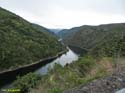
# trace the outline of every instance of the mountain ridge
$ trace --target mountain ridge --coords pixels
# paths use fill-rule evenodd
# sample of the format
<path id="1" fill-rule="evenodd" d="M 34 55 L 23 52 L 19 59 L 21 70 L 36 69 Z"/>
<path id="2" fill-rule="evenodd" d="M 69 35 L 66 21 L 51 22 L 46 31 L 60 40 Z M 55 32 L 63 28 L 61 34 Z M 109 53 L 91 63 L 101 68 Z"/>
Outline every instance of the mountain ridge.
<path id="1" fill-rule="evenodd" d="M 44 30 L 40 31 L 39 29 L 33 27 L 31 23 L 17 15 L 13 13 L 9 12 L 9 11 L 2 8 L 0 8 L 0 43 L 1 41 L 0 48 L 0 69 L 2 71 L 6 69 L 12 69 L 16 67 L 23 66 L 23 65 L 32 63 L 39 60 L 39 59 L 55 55 L 59 52 L 60 52 L 65 49 L 57 39 L 57 38 L 50 34 L 46 28 L 40 27 Z"/>
<path id="2" fill-rule="evenodd" d="M 105 47 L 106 48 L 110 50 L 110 46 L 111 48 L 115 48 L 114 47 L 116 43 L 117 42 L 122 38 L 120 37 L 124 37 L 125 35 L 125 23 L 120 23 L 116 24 L 109 24 L 105 25 L 93 26 L 81 26 L 81 28 L 73 34 L 72 33 L 67 37 L 66 37 L 63 39 L 64 43 L 68 44 L 66 45 L 74 46 L 89 50 L 90 51 L 97 50 L 95 49 L 100 48 L 100 53 L 102 50 L 102 48 L 105 48 L 102 46 L 106 46 Z"/>

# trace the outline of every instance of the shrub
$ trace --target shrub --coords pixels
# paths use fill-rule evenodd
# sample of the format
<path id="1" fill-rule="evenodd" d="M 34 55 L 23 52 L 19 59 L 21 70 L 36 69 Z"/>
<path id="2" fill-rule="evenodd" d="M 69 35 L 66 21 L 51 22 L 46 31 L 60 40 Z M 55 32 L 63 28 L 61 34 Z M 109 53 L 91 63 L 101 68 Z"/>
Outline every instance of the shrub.
<path id="1" fill-rule="evenodd" d="M 32 73 L 28 73 L 28 74 L 22 77 L 18 76 L 16 81 L 14 81 L 13 85 L 17 88 L 21 90 L 21 92 L 28 92 L 30 89 L 35 87 L 39 82 L 40 79 L 41 81 L 41 76 L 38 74 Z"/>

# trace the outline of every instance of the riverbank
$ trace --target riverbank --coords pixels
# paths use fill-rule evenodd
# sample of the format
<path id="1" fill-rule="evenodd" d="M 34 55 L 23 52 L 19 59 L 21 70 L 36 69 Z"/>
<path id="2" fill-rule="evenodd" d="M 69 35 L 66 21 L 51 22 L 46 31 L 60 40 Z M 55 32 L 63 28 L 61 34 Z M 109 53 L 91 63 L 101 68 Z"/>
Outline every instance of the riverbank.
<path id="1" fill-rule="evenodd" d="M 37 73 L 41 75 L 46 75 L 51 67 L 51 70 L 53 68 L 55 64 L 59 64 L 63 66 L 64 67 L 66 65 L 78 60 L 80 56 L 73 51 L 69 48 L 67 46 L 68 51 L 69 52 L 67 52 L 54 60 L 50 63 L 49 63 L 35 71 Z"/>
<path id="2" fill-rule="evenodd" d="M 84 49 L 76 46 L 70 45 L 67 46 L 76 53 L 82 56 L 86 54 L 89 50 L 88 49 Z"/>
<path id="3" fill-rule="evenodd" d="M 85 55 L 84 57 L 80 57 L 80 59 L 71 63 L 72 64 L 68 64 L 65 66 L 64 67 L 59 64 L 55 64 L 55 66 L 49 72 L 46 76 L 42 76 L 41 81 L 38 82 L 41 83 L 36 86 L 31 88 L 32 90 L 31 89 L 30 93 L 63 93 L 64 89 L 65 90 L 71 89 L 82 84 L 85 84 L 89 82 L 98 78 L 101 78 L 105 76 L 111 72 L 113 63 L 111 58 L 103 58 L 99 60 L 97 60 L 90 55 Z M 16 85 L 19 85 L 19 83 L 18 81 L 23 80 L 21 79 L 19 79 L 17 82 Z M 20 84 L 21 85 L 22 85 L 21 81 Z M 23 77 L 24 81 L 25 79 Z M 72 91 L 68 92 L 71 93 L 71 92 Z M 74 93 L 76 93 L 75 91 Z"/>
<path id="4" fill-rule="evenodd" d="M 45 65 L 51 62 L 55 59 L 68 51 L 69 50 L 64 50 L 66 51 L 63 51 L 59 53 L 52 57 L 42 59 L 38 61 L 31 64 L 30 64 L 23 66 L 20 67 L 12 70 L 8 70 L 1 72 L 0 73 L 0 87 L 1 87 L 9 82 L 10 82 L 16 79 L 16 76 L 21 75 L 19 76 L 25 75 L 25 74 L 33 71 L 39 68 L 40 67 Z"/>

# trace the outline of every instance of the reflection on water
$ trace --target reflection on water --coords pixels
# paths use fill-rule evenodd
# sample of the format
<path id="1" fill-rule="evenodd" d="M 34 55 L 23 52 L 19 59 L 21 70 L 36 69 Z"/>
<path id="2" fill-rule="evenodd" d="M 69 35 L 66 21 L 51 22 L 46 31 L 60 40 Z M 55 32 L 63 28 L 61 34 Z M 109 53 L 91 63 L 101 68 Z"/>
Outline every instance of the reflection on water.
<path id="1" fill-rule="evenodd" d="M 48 68 L 52 67 L 50 68 L 52 68 L 56 62 L 57 63 L 58 63 L 62 65 L 63 66 L 64 66 L 68 63 L 70 63 L 74 61 L 78 60 L 78 58 L 79 56 L 73 52 L 73 51 L 69 49 L 69 51 L 65 54 L 64 54 L 58 58 L 56 59 L 52 62 L 48 64 L 43 67 L 39 68 L 36 72 L 41 74 L 42 75 L 46 74 L 48 72 Z"/>
<path id="2" fill-rule="evenodd" d="M 41 73 L 39 74 L 44 75 L 48 72 L 48 68 L 51 67 L 52 68 L 56 62 L 57 63 L 58 63 L 62 65 L 63 66 L 64 66 L 68 63 L 70 63 L 74 61 L 78 60 L 78 58 L 79 56 L 73 52 L 73 51 L 69 49 L 69 51 L 65 54 L 64 54 L 50 63 L 36 70 L 36 73 Z M 2 87 L 4 89 L 14 88 L 13 87 L 11 83 L 8 84 Z M 1 90 L 0 92 L 1 93 Z"/>

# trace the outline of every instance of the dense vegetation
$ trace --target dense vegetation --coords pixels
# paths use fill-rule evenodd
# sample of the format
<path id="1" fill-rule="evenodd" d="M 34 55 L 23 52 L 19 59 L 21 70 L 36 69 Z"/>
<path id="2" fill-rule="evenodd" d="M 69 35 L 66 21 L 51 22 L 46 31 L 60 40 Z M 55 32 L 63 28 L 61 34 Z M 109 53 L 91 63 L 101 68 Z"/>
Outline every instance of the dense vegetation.
<path id="1" fill-rule="evenodd" d="M 84 57 L 80 57 L 79 60 L 67 65 L 63 67 L 59 64 L 55 64 L 54 68 L 50 69 L 47 75 L 41 77 L 40 82 L 39 84 L 31 88 L 30 89 L 30 93 L 61 93 L 65 90 L 73 88 L 80 85 L 81 84 L 85 84 L 95 79 L 106 76 L 107 75 L 112 73 L 114 71 L 113 70 L 118 62 L 118 58 L 125 55 L 125 34 L 124 29 L 125 31 L 125 25 L 123 24 L 113 24 L 109 25 L 102 25 L 98 27 L 92 27 L 90 26 L 82 27 L 87 30 L 81 30 L 72 36 L 64 39 L 65 43 L 69 45 L 71 45 L 83 48 L 88 50 L 88 52 Z M 19 80 L 15 81 L 16 83 L 21 79 L 17 79 Z M 19 85 L 23 84 L 20 81 Z M 32 85 L 32 83 L 27 83 L 30 85 Z M 69 41 L 65 41 L 65 40 L 67 40 Z"/>
<path id="2" fill-rule="evenodd" d="M 32 23 L 32 26 L 36 29 L 50 36 L 55 36 L 56 38 L 56 34 L 53 32 L 49 30 L 51 29 L 48 29 L 37 24 Z"/>
<path id="3" fill-rule="evenodd" d="M 48 33 L 48 30 L 42 27 L 41 27 L 42 29 L 41 30 L 37 28 L 36 28 L 30 23 L 18 16 L 8 11 L 1 8 L 0 9 L 0 71 L 2 71 L 6 69 L 12 69 L 16 67 L 22 66 L 23 65 L 32 63 L 41 59 L 47 57 L 55 55 L 59 52 L 64 50 L 65 49 L 58 41 L 55 37 Z"/>
<path id="4" fill-rule="evenodd" d="M 125 39 L 124 41 L 125 31 L 125 24 L 121 23 L 122 24 L 112 24 L 96 26 L 84 26 L 80 27 L 80 28 L 75 34 L 71 34 L 71 35 L 65 38 L 64 37 L 64 42 L 68 45 L 75 46 L 85 49 L 94 53 L 95 52 L 99 55 L 104 55 L 113 56 L 119 52 L 123 52 L 124 52 L 124 53 L 121 54 L 124 54 L 125 53 L 124 51 L 123 51 L 124 49 L 124 45 Z M 120 47 L 122 47 L 122 51 L 120 48 Z"/>
<path id="5" fill-rule="evenodd" d="M 14 82 L 14 86 L 16 86 L 16 89 L 20 89 L 22 93 L 23 92 L 24 93 L 29 91 L 30 89 L 34 87 L 38 84 L 39 84 L 40 80 L 41 80 L 41 76 L 38 74 L 32 73 L 28 73 L 28 74 L 22 77 L 22 78 L 19 76 L 17 77 L 18 81 Z"/>
<path id="6" fill-rule="evenodd" d="M 30 92 L 31 93 L 61 93 L 65 90 L 70 89 L 68 88 L 73 88 L 81 84 L 85 84 L 93 80 L 104 76 L 111 73 L 113 68 L 116 64 L 116 59 L 115 61 L 114 57 L 116 58 L 125 55 L 125 24 L 107 24 L 109 25 L 91 26 L 83 26 L 64 31 L 64 30 L 58 33 L 58 34 L 64 41 L 67 45 L 75 46 L 81 48 L 88 50 L 88 52 L 84 57 L 80 57 L 79 60 L 65 66 L 64 67 L 59 64 L 55 64 L 55 66 L 51 69 L 49 71 L 45 76 L 41 76 L 37 74 L 33 73 L 30 73 L 22 77 L 18 77 L 16 81 L 13 84 L 15 87 L 20 89 L 24 93 Z M 47 29 L 38 25 L 30 23 L 18 16 L 8 11 L 1 8 L 0 9 L 0 71 L 7 70 L 5 69 L 10 69 L 32 63 L 39 60 L 39 59 L 47 57 L 52 56 L 64 50 L 65 48 L 58 41 L 55 36 L 51 35 L 54 34 L 50 32 L 49 33 Z"/>
<path id="7" fill-rule="evenodd" d="M 74 34 L 81 29 L 79 28 L 81 27 L 73 27 L 75 28 L 67 29 L 63 29 L 57 33 L 56 33 L 58 37 L 59 37 L 63 39 L 69 37 L 70 37 L 70 34 L 72 36 Z"/>
<path id="8" fill-rule="evenodd" d="M 110 74 L 112 70 L 114 64 L 111 58 L 104 58 L 100 60 L 97 60 L 91 56 L 84 56 L 86 57 L 82 57 L 77 61 L 63 67 L 59 64 L 55 64 L 54 68 L 49 71 L 47 75 L 43 76 L 42 76 L 40 80 L 39 79 L 35 81 L 31 78 L 30 78 L 29 74 L 19 78 L 14 82 L 14 84 L 16 87 L 17 88 L 22 89 L 23 92 L 25 88 L 26 90 L 24 91 L 30 91 L 30 93 L 63 93 L 64 90 L 68 89 L 73 88 L 81 84 L 84 84 L 98 78 L 103 77 L 106 75 Z M 37 76 L 36 74 L 34 75 L 34 73 L 31 73 L 31 75 L 36 76 Z M 38 85 L 32 86 L 34 83 Z M 25 83 L 21 82 L 24 81 L 25 81 Z M 29 82 L 30 81 L 32 82 Z M 38 82 L 40 83 L 37 83 Z"/>

